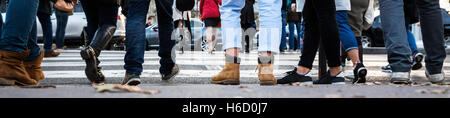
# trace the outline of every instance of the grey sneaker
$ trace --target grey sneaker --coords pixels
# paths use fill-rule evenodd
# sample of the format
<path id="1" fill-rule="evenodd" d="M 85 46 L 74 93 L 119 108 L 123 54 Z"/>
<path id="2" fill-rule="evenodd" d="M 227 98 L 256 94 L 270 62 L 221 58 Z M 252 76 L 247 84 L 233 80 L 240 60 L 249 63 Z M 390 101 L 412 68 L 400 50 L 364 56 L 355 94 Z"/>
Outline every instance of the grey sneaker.
<path id="1" fill-rule="evenodd" d="M 140 84 L 141 83 L 139 75 L 134 75 L 126 74 L 125 78 L 122 83 L 122 85 L 136 86 Z"/>
<path id="2" fill-rule="evenodd" d="M 179 72 L 179 68 L 177 64 L 176 63 L 172 69 L 172 72 L 166 75 L 163 75 L 162 73 L 162 80 L 168 80 L 174 78 Z"/>
<path id="3" fill-rule="evenodd" d="M 403 84 L 410 83 L 411 81 L 410 76 L 410 72 L 392 72 L 390 78 L 390 82 L 396 84 Z"/>
<path id="4" fill-rule="evenodd" d="M 439 83 L 443 83 L 445 79 L 443 72 L 436 74 L 432 74 L 431 76 L 427 70 L 425 73 L 427 78 L 428 78 L 431 83 L 435 84 Z"/>

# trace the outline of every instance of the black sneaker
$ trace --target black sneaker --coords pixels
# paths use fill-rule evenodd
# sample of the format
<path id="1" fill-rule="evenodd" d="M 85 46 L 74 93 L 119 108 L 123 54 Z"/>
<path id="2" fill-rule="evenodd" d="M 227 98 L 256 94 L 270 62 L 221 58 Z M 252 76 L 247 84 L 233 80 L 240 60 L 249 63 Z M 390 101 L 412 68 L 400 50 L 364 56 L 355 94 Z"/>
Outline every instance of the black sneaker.
<path id="1" fill-rule="evenodd" d="M 294 70 L 294 72 L 289 74 L 289 75 L 286 76 L 281 79 L 277 80 L 277 84 L 288 84 L 298 82 L 305 84 L 312 84 L 312 77 L 311 79 L 309 71 L 308 73 L 304 75 L 301 75 L 297 74 Z"/>
<path id="2" fill-rule="evenodd" d="M 140 76 L 138 75 L 133 75 L 135 74 L 129 75 L 131 74 L 126 74 L 125 78 L 122 83 L 122 85 L 136 86 L 140 84 L 141 83 Z"/>
<path id="3" fill-rule="evenodd" d="M 296 66 L 293 70 L 285 72 L 285 76 L 296 73 L 297 69 Z"/>
<path id="4" fill-rule="evenodd" d="M 367 74 L 367 70 L 363 64 L 361 63 L 357 63 L 356 66 L 353 71 L 354 75 L 354 78 L 352 82 L 353 84 L 356 83 L 364 83 L 366 82 L 366 78 L 365 78 Z"/>
<path id="5" fill-rule="evenodd" d="M 392 72 L 391 67 L 392 66 L 389 65 L 381 67 L 382 71 L 382 72 L 391 73 Z"/>
<path id="6" fill-rule="evenodd" d="M 341 72 L 335 76 L 330 76 L 330 72 L 328 70 L 327 74 L 324 75 L 321 79 L 314 81 L 314 84 L 329 84 L 338 85 L 345 84 L 344 74 L 345 73 Z"/>
<path id="7" fill-rule="evenodd" d="M 417 51 L 416 50 L 413 54 L 413 61 L 412 68 L 410 69 L 415 70 L 417 70 L 421 68 L 422 68 L 422 63 L 421 63 L 423 59 L 424 55 L 421 53 Z"/>
<path id="8" fill-rule="evenodd" d="M 176 63 L 172 69 L 171 73 L 170 73 L 166 75 L 163 75 L 162 73 L 162 80 L 168 80 L 174 78 L 179 72 L 179 68 L 177 64 Z"/>

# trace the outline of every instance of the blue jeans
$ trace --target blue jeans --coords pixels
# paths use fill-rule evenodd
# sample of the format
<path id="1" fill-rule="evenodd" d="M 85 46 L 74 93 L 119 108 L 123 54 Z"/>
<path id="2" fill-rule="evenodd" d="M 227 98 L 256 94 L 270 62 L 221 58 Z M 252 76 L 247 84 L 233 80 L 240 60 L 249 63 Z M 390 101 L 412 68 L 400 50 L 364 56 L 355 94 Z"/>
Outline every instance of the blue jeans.
<path id="1" fill-rule="evenodd" d="M 412 52 L 418 51 L 417 45 L 415 39 L 414 35 L 413 35 L 409 29 L 405 30 L 407 31 L 407 37 L 410 49 L 411 49 L 411 53 Z"/>
<path id="2" fill-rule="evenodd" d="M 127 73 L 130 74 L 140 75 L 143 70 L 142 64 L 144 63 L 144 56 L 146 44 L 145 33 L 145 22 L 150 0 L 129 0 L 129 7 L 127 20 L 126 25 L 126 47 L 125 64 L 124 69 L 125 67 Z M 158 55 L 161 57 L 160 62 L 161 66 L 160 69 L 160 73 L 165 75 L 170 73 L 176 61 L 171 56 L 175 56 L 174 51 L 175 40 L 171 40 L 171 34 L 173 30 L 173 26 L 172 11 L 173 0 L 155 0 L 156 4 L 157 12 L 157 19 L 159 26 L 159 36 L 160 44 L 159 51 Z"/>
<path id="3" fill-rule="evenodd" d="M 289 38 L 289 49 L 292 50 L 299 49 L 300 51 L 301 47 L 300 42 L 302 37 L 301 35 L 302 25 L 301 27 L 301 22 L 290 22 L 288 23 L 289 29 L 289 33 L 290 31 Z M 295 40 L 297 40 L 297 47 L 295 47 Z M 297 38 L 295 38 L 295 32 L 294 34 L 295 30 L 297 34 Z M 298 12 L 300 18 L 301 18 L 301 14 L 302 13 Z"/>
<path id="4" fill-rule="evenodd" d="M 0 41 L 0 50 L 5 50 L 17 52 L 25 52 L 26 50 L 30 50 L 30 55 L 24 60 L 26 61 L 33 60 L 37 58 L 40 54 L 40 49 L 36 41 L 36 17 L 39 0 L 13 0 L 10 1 L 7 9 L 5 23 L 2 30 Z"/>
<path id="5" fill-rule="evenodd" d="M 68 15 L 64 13 L 60 13 L 63 11 L 55 10 L 56 17 L 57 21 L 57 26 L 55 35 L 55 39 L 56 47 L 59 48 L 63 48 L 64 46 L 64 42 L 65 32 L 68 20 Z"/>
<path id="6" fill-rule="evenodd" d="M 53 32 L 51 20 L 50 18 L 51 16 L 50 14 L 40 13 L 38 11 L 37 15 L 39 20 L 40 21 L 43 33 L 44 46 L 44 50 L 45 52 L 49 52 L 52 51 L 53 37 Z"/>
<path id="7" fill-rule="evenodd" d="M 280 50 L 285 50 L 287 49 L 286 42 L 287 38 L 286 40 L 287 35 L 286 37 L 287 33 L 286 33 L 287 17 L 287 11 L 285 10 L 281 10 L 282 24 L 282 30 L 281 37 Z M 290 29 L 289 32 L 290 30 L 290 34 L 294 33 L 293 32 L 292 33 Z"/>
<path id="8" fill-rule="evenodd" d="M 341 42 L 346 52 L 353 49 L 358 49 L 358 47 L 357 40 L 355 36 L 350 28 L 350 27 L 348 24 L 348 16 L 347 11 L 337 11 L 336 14 L 336 18 L 339 30 L 339 34 Z"/>
<path id="9" fill-rule="evenodd" d="M 261 52 L 268 52 L 279 53 L 280 49 L 280 43 L 282 23 L 279 21 L 282 21 L 281 14 L 281 10 L 282 0 L 258 0 L 260 20 L 260 31 L 258 51 Z M 241 14 L 240 10 L 244 7 L 245 1 L 243 0 L 222 0 L 222 7 L 220 7 L 222 30 L 223 49 L 225 50 L 231 48 L 242 48 L 241 39 L 242 41 L 242 35 L 240 21 L 240 14 Z"/>
<path id="10" fill-rule="evenodd" d="M 407 32 L 405 26 L 403 4 L 403 0 L 380 0 L 380 5 L 382 24 L 388 56 L 388 60 L 391 66 L 393 72 L 409 72 L 411 67 L 411 57 L 410 59 L 411 51 L 407 37 Z M 443 26 L 442 15 L 440 12 L 439 0 L 418 0 L 416 1 L 420 14 L 420 22 L 422 26 L 422 32 L 424 47 L 427 55 L 425 58 L 426 67 L 427 71 L 431 74 L 437 74 L 442 72 L 443 63 L 446 57 L 446 55 L 443 38 Z"/>

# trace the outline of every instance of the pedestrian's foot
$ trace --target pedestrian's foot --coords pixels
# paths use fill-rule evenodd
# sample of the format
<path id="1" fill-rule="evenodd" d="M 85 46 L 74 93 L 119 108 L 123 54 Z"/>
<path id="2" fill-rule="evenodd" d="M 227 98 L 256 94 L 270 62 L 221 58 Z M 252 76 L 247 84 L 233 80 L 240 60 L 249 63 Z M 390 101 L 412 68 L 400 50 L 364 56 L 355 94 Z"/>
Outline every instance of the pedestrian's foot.
<path id="1" fill-rule="evenodd" d="M 429 80 L 431 83 L 436 84 L 443 83 L 445 79 L 443 72 L 435 74 L 430 74 L 427 69 L 425 73 L 426 75 L 426 76 Z"/>
<path id="2" fill-rule="evenodd" d="M 44 57 L 56 57 L 60 55 L 60 54 L 61 53 L 54 50 L 50 50 L 52 51 L 45 52 Z"/>
<path id="3" fill-rule="evenodd" d="M 86 63 L 85 73 L 87 77 L 91 82 L 96 83 L 100 83 L 104 82 L 105 78 L 101 72 L 101 67 L 98 67 L 98 63 L 99 63 L 97 56 L 96 58 L 96 53 L 93 48 L 92 48 L 89 46 L 81 50 L 80 54 L 83 59 Z"/>
<path id="4" fill-rule="evenodd" d="M 367 69 L 365 67 L 362 63 L 357 63 L 356 66 L 353 71 L 354 75 L 354 79 L 353 79 L 352 83 L 365 83 L 366 81 Z"/>
<path id="5" fill-rule="evenodd" d="M 422 67 L 422 63 L 421 62 L 423 59 L 424 55 L 421 53 L 417 51 L 413 53 L 413 59 L 412 70 L 417 70 L 421 68 Z"/>
<path id="6" fill-rule="evenodd" d="M 330 72 L 328 70 L 327 74 L 326 74 L 320 79 L 313 82 L 315 84 L 327 84 L 340 85 L 345 84 L 345 81 L 343 72 L 339 72 L 338 74 L 334 76 L 330 76 Z"/>
<path id="7" fill-rule="evenodd" d="M 295 71 L 291 72 L 293 71 L 289 71 L 285 73 L 289 74 L 281 79 L 277 80 L 277 83 L 280 84 L 289 84 L 297 82 L 299 82 L 303 84 L 312 84 L 312 78 L 309 76 L 311 75 L 310 72 L 309 72 L 305 74 L 300 74 Z M 296 69 L 297 68 L 293 69 L 296 70 Z"/>
<path id="8" fill-rule="evenodd" d="M 176 63 L 172 69 L 172 71 L 168 74 L 164 75 L 163 73 L 162 75 L 162 80 L 168 80 L 174 78 L 179 72 L 179 68 L 177 64 Z"/>
<path id="9" fill-rule="evenodd" d="M 382 71 L 382 72 L 391 73 L 392 73 L 391 67 L 392 66 L 389 65 L 381 67 Z"/>
<path id="10" fill-rule="evenodd" d="M 390 77 L 390 82 L 396 84 L 406 84 L 411 83 L 410 74 L 410 72 L 392 72 L 391 76 Z"/>
<path id="11" fill-rule="evenodd" d="M 139 75 L 131 74 L 126 74 L 125 78 L 122 83 L 122 85 L 136 86 L 140 84 L 141 82 L 140 77 Z"/>

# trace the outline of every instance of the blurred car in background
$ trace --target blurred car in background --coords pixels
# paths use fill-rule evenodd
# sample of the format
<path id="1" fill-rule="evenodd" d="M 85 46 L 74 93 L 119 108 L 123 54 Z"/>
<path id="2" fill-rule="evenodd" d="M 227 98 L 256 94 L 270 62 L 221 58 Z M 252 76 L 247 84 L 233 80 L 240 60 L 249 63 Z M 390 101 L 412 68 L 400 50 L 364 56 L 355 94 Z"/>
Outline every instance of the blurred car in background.
<path id="1" fill-rule="evenodd" d="M 66 28 L 65 37 L 65 45 L 75 45 L 79 46 L 81 45 L 85 45 L 85 41 L 87 40 L 86 30 L 87 24 L 86 17 L 82 7 L 80 2 L 80 4 L 76 5 L 74 5 L 74 11 L 73 15 L 69 16 Z M 112 40 L 111 40 L 109 45 L 105 48 L 108 49 L 112 49 L 123 48 L 123 45 L 121 45 L 125 37 L 125 20 L 123 15 L 119 12 L 118 17 L 116 30 Z M 38 42 L 41 43 L 43 42 L 43 34 L 41 25 L 37 17 L 36 16 L 37 30 L 37 34 Z M 56 15 L 53 13 L 51 16 L 52 27 L 53 33 L 54 37 L 56 33 L 57 23 Z M 2 14 L 3 19 L 5 19 L 6 15 L 7 14 L 3 13 Z M 120 7 L 119 10 L 121 9 Z"/>
<path id="2" fill-rule="evenodd" d="M 191 49 L 201 51 L 209 50 L 207 44 L 208 46 L 208 42 L 206 40 L 206 35 L 205 31 L 206 29 L 202 21 L 195 19 L 191 19 L 190 23 L 192 32 L 192 42 L 187 41 L 186 44 L 191 47 Z M 159 33 L 158 24 L 154 24 L 146 28 L 146 40 L 147 45 L 146 49 L 148 50 L 153 49 L 158 49 L 159 47 Z M 219 28 L 218 27 L 216 41 L 216 47 L 215 45 L 216 50 L 217 50 L 221 49 L 222 45 L 221 40 L 221 29 Z M 184 37 L 177 31 L 172 32 L 176 34 L 172 35 L 177 37 L 174 39 L 182 39 L 179 37 Z M 179 27 L 183 29 L 183 26 Z M 190 49 L 184 49 L 185 51 Z M 177 41 L 177 43 L 181 43 L 179 42 Z M 176 48 L 179 49 L 181 48 Z"/>

